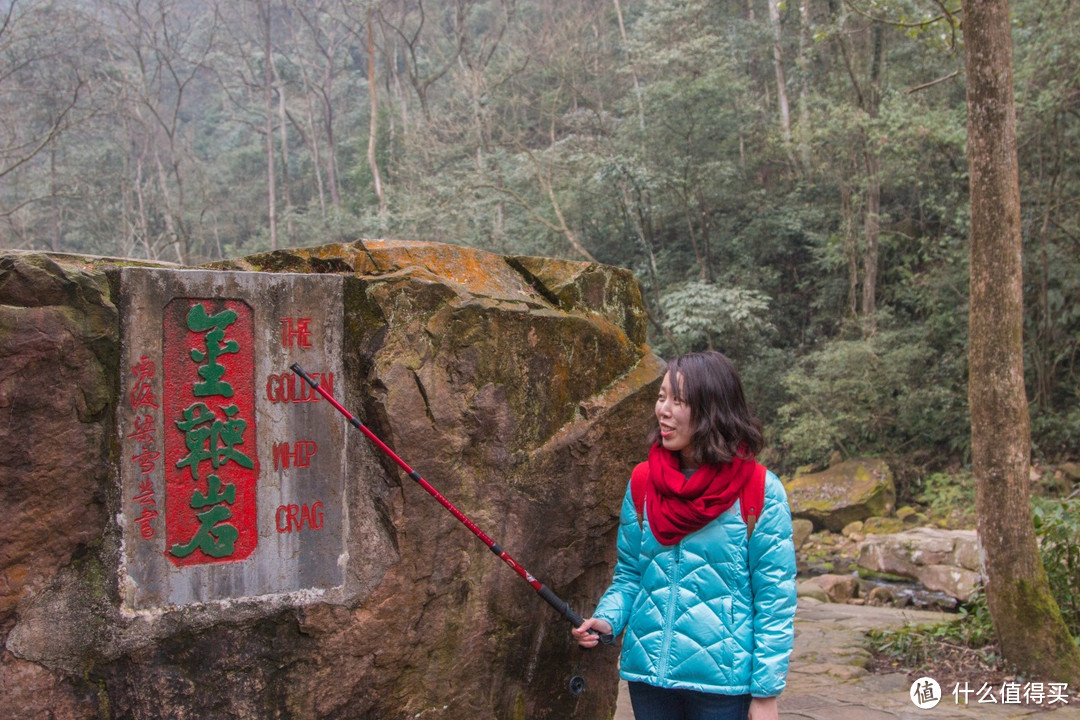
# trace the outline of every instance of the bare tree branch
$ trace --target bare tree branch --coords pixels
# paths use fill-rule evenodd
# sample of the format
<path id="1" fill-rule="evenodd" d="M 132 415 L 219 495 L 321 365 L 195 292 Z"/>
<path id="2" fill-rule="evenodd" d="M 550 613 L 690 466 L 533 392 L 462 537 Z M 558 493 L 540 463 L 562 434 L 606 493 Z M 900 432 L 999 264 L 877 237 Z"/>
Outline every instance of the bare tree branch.
<path id="1" fill-rule="evenodd" d="M 912 94 L 919 91 L 947 81 L 955 77 L 959 74 L 958 70 L 945 76 L 909 89 L 905 91 L 905 94 Z"/>
<path id="2" fill-rule="evenodd" d="M 19 167 L 30 161 L 54 140 L 67 126 L 66 121 L 71 111 L 78 103 L 80 92 L 85 85 L 85 81 L 80 81 L 73 91 L 70 99 L 61 110 L 44 137 L 33 146 L 33 148 L 6 164 L 0 168 L 0 179 Z M 0 157 L 6 155 L 9 149 L 0 150 Z"/>

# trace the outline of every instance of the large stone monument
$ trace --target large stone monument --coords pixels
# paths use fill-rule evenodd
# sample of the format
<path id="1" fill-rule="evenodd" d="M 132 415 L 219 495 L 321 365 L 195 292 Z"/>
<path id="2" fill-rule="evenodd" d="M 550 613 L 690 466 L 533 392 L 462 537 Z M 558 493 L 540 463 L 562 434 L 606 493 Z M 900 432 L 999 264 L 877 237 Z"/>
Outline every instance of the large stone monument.
<path id="1" fill-rule="evenodd" d="M 439 244 L 365 241 L 271 253 L 201 268 L 10 252 L 0 255 L 0 499 L 7 520 L 0 525 L 0 705 L 12 717 L 93 718 L 589 718 L 610 716 L 616 695 L 616 649 L 582 652 L 569 640 L 569 626 L 523 582 L 288 368 L 297 361 L 498 543 L 585 616 L 611 577 L 618 512 L 631 467 L 644 455 L 643 442 L 662 365 L 645 344 L 644 314 L 638 287 L 628 272 L 595 264 L 501 256 Z M 573 674 L 586 678 L 587 692 L 574 696 L 566 685 Z"/>

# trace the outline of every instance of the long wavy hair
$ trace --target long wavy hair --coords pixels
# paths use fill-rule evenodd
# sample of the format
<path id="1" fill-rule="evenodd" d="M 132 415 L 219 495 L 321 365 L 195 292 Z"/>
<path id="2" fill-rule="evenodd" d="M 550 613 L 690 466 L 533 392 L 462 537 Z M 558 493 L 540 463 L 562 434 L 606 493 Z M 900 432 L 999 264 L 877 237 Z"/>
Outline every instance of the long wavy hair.
<path id="1" fill-rule="evenodd" d="M 714 351 L 685 354 L 668 362 L 666 368 L 675 399 L 689 406 L 693 430 L 690 448 L 693 459 L 700 464 L 726 464 L 734 457 L 746 457 L 759 453 L 764 444 L 761 422 L 748 407 L 737 371 L 729 359 L 721 353 Z M 659 423 L 655 422 L 649 437 L 650 446 L 660 440 Z"/>

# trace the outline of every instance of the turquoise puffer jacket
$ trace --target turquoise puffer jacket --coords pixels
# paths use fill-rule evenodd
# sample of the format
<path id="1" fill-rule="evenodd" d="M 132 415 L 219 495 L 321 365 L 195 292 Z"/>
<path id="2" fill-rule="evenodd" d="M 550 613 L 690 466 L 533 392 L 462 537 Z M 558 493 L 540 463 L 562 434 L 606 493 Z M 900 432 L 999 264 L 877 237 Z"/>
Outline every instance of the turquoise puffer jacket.
<path id="1" fill-rule="evenodd" d="M 773 473 L 767 472 L 764 508 L 748 543 L 738 501 L 722 515 L 673 546 L 662 546 L 650 532 L 647 516 L 640 528 L 628 486 L 621 512 L 617 561 L 613 582 L 600 601 L 593 615 L 610 623 L 616 636 L 625 630 L 620 669 L 621 678 L 661 687 L 734 695 L 749 693 L 756 697 L 773 697 L 784 689 L 794 635 L 793 622 L 796 606 L 796 565 L 790 512 L 784 487 Z"/>

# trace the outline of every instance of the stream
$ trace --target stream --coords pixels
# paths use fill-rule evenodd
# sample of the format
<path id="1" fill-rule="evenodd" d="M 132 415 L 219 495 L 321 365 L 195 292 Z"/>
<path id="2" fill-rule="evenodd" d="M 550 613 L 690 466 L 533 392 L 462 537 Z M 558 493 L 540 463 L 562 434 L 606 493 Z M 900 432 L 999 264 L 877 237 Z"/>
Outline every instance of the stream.
<path id="1" fill-rule="evenodd" d="M 892 605 L 896 607 L 909 607 L 914 609 L 950 612 L 957 612 L 959 607 L 958 600 L 942 592 L 927 589 L 914 579 L 908 579 L 873 577 L 860 577 L 858 573 L 853 571 L 843 572 L 838 569 L 831 569 L 827 563 L 805 563 L 799 562 L 799 571 L 796 578 L 797 582 L 826 574 L 851 575 L 858 579 L 859 589 L 858 598 L 866 598 L 875 587 L 885 587 L 891 592 L 895 599 Z"/>

